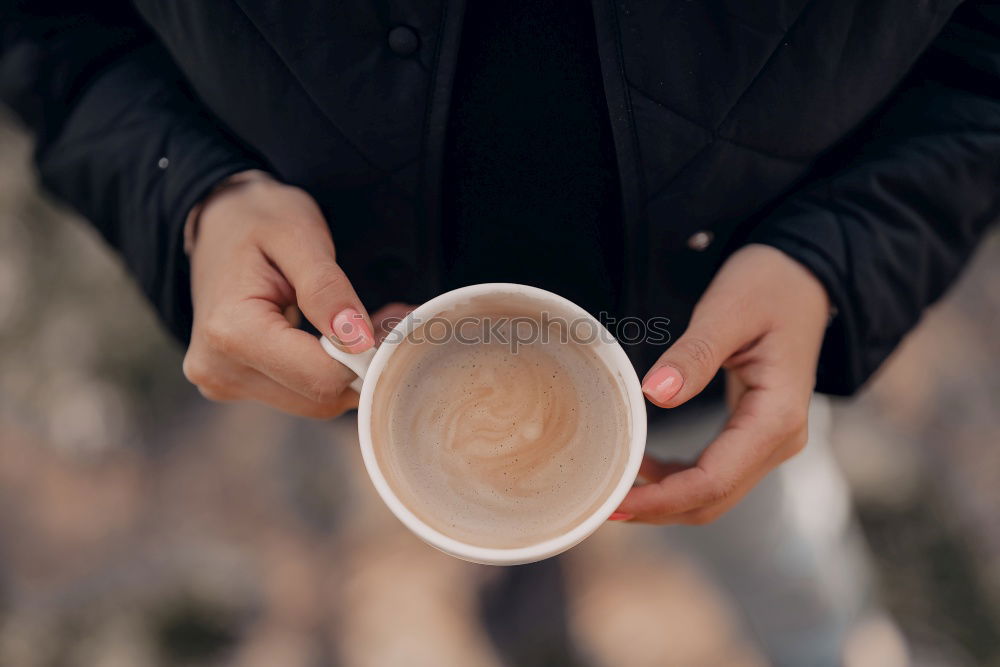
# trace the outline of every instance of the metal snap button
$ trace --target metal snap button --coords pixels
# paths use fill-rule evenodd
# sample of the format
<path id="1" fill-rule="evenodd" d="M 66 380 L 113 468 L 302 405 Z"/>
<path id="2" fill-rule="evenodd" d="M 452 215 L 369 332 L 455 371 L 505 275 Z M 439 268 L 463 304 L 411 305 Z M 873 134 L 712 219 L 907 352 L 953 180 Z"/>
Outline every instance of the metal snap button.
<path id="1" fill-rule="evenodd" d="M 409 56 L 416 52 L 419 47 L 419 38 L 416 32 L 408 26 L 400 25 L 391 29 L 388 34 L 388 44 L 391 50 L 398 55 L 403 56 Z"/>
<path id="2" fill-rule="evenodd" d="M 697 251 L 704 251 L 710 246 L 714 239 L 714 235 L 712 231 L 702 230 L 691 235 L 688 239 L 687 244 L 690 249 Z"/>

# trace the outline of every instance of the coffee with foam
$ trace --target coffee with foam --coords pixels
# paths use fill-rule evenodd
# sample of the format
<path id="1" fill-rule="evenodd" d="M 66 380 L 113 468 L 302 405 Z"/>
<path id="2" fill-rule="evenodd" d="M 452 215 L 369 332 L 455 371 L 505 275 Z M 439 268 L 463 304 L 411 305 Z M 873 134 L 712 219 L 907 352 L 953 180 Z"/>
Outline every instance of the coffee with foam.
<path id="1" fill-rule="evenodd" d="M 630 428 L 623 379 L 609 369 L 593 345 L 567 335 L 566 320 L 555 318 L 555 323 L 528 301 L 513 306 L 495 297 L 474 299 L 415 329 L 394 351 L 393 362 L 376 387 L 373 405 L 373 446 L 381 471 L 400 500 L 426 524 L 449 537 L 481 547 L 508 548 L 533 545 L 565 533 L 595 512 L 621 478 L 628 455 Z M 533 322 L 536 336 L 517 337 L 514 329 Z"/>

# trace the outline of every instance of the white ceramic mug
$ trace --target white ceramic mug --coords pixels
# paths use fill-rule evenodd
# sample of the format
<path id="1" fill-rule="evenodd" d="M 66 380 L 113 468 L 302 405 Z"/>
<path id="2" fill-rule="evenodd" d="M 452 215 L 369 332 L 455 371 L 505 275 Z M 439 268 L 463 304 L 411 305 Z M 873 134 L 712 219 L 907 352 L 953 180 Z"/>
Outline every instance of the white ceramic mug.
<path id="1" fill-rule="evenodd" d="M 597 530 L 621 502 L 637 477 L 645 446 L 646 434 L 646 412 L 639 380 L 623 349 L 599 322 L 579 306 L 557 295 L 538 288 L 508 283 L 490 283 L 463 287 L 438 296 L 418 307 L 399 323 L 379 347 L 360 354 L 350 354 L 335 347 L 329 340 L 321 337 L 321 343 L 328 354 L 354 371 L 359 377 L 350 385 L 359 392 L 358 425 L 360 445 L 366 469 L 378 493 L 398 519 L 419 537 L 432 546 L 455 557 L 484 564 L 511 565 L 533 562 L 556 555 L 574 546 Z M 373 448 L 372 433 L 372 408 L 375 389 L 384 372 L 393 362 L 394 353 L 401 341 L 422 324 L 439 314 L 477 297 L 501 297 L 505 299 L 530 299 L 533 304 L 550 304 L 552 311 L 578 320 L 586 320 L 602 334 L 593 344 L 595 351 L 610 371 L 620 377 L 624 389 L 625 411 L 629 418 L 631 435 L 628 457 L 620 480 L 600 506 L 589 516 L 563 534 L 532 545 L 513 548 L 489 548 L 459 541 L 431 527 L 419 518 L 400 500 L 383 475 Z"/>

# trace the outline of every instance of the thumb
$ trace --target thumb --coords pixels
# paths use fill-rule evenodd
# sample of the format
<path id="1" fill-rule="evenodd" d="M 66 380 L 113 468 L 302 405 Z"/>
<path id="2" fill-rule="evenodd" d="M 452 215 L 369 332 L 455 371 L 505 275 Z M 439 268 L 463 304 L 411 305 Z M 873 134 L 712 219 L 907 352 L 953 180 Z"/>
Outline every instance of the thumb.
<path id="1" fill-rule="evenodd" d="M 352 353 L 364 352 L 375 344 L 374 333 L 367 312 L 346 275 L 336 261 L 334 247 L 325 223 L 320 224 L 313 223 L 303 232 L 276 235 L 266 252 L 294 289 L 297 306 L 320 333 L 346 351 Z"/>
<path id="2" fill-rule="evenodd" d="M 642 390 L 649 400 L 660 407 L 671 408 L 681 405 L 702 391 L 718 372 L 722 365 L 743 344 L 734 329 L 734 322 L 730 319 L 727 326 L 714 326 L 711 314 L 701 313 L 696 309 L 688 329 L 658 360 L 644 377 Z M 718 318 L 724 323 L 726 318 Z"/>

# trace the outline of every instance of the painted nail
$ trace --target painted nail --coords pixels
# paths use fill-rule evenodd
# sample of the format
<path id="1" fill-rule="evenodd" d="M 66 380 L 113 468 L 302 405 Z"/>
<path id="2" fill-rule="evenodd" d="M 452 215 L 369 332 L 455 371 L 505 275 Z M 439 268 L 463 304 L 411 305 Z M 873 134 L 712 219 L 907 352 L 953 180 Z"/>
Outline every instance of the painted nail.
<path id="1" fill-rule="evenodd" d="M 374 336 L 365 318 L 355 308 L 346 308 L 335 315 L 331 322 L 331 327 L 334 335 L 342 346 L 350 353 L 360 353 L 374 346 Z"/>
<path id="2" fill-rule="evenodd" d="M 608 521 L 626 521 L 634 518 L 634 515 L 626 513 L 618 512 L 614 512 L 609 516 Z"/>
<path id="3" fill-rule="evenodd" d="M 683 384 L 683 378 L 677 369 L 668 365 L 664 365 L 651 372 L 645 379 L 642 385 L 643 392 L 655 401 L 663 403 L 674 397 L 680 390 Z"/>

